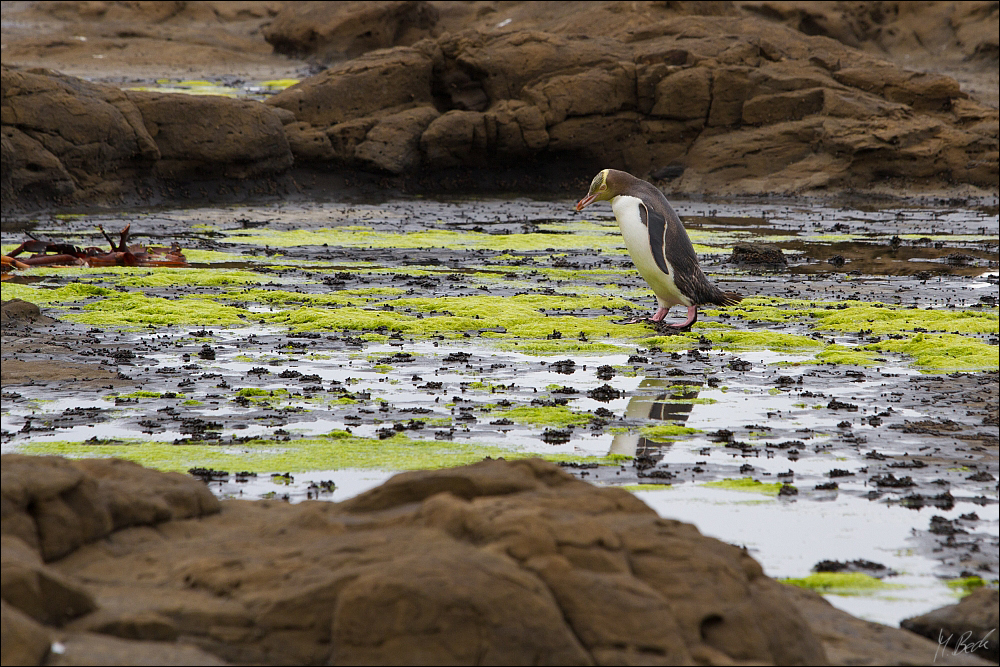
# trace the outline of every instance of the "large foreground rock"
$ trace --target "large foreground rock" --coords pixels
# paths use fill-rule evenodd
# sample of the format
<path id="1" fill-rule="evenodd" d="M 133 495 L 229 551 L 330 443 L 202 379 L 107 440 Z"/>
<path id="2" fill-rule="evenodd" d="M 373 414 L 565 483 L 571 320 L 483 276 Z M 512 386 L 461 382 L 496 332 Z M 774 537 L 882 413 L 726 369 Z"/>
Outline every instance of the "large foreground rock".
<path id="1" fill-rule="evenodd" d="M 458 469 L 400 474 L 377 488 L 341 504 L 225 501 L 216 515 L 196 482 L 118 462 L 3 456 L 4 654 L 38 661 L 50 635 L 65 651 L 48 660 L 63 664 L 132 664 L 161 654 L 182 665 L 219 659 L 243 663 L 376 664 L 730 664 L 736 660 L 768 664 L 824 664 L 828 646 L 841 644 L 837 657 L 850 662 L 892 639 L 895 652 L 872 653 L 894 662 L 922 660 L 933 654 L 934 643 L 905 631 L 845 624 L 848 618 L 811 593 L 794 591 L 767 577 L 746 551 L 701 535 L 693 526 L 662 518 L 625 490 L 593 487 L 542 461 L 488 461 Z M 75 605 L 71 614 L 42 604 L 29 586 L 7 587 L 7 565 L 21 568 L 19 581 L 43 582 Z M 48 536 L 46 514 L 75 518 L 62 526 L 75 547 Z M 38 550 L 55 541 L 61 557 L 44 564 Z M 33 543 L 24 528 L 33 521 L 41 537 Z M 834 621 L 853 632 L 852 649 Z M 144 510 L 135 489 L 147 488 Z M 74 525 L 98 526 L 82 534 Z M 39 501 L 56 497 L 61 506 Z"/>

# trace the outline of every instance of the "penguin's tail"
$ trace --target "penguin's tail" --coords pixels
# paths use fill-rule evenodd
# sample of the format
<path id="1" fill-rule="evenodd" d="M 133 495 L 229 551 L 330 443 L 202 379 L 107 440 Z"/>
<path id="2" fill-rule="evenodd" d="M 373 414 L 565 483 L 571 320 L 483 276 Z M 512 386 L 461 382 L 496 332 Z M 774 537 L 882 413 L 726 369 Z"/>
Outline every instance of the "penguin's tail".
<path id="1" fill-rule="evenodd" d="M 722 292 L 722 300 L 720 301 L 720 305 L 727 306 L 732 306 L 737 304 L 744 298 L 741 294 L 731 291 Z"/>

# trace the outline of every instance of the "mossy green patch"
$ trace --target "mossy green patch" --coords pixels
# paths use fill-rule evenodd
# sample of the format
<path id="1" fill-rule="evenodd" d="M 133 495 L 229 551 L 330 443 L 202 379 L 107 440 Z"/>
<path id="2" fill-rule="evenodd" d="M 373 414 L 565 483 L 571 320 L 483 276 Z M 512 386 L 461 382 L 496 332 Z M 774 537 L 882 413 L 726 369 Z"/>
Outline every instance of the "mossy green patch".
<path id="1" fill-rule="evenodd" d="M 297 331 L 330 330 L 363 330 L 384 328 L 391 331 L 410 332 L 410 326 L 420 327 L 416 317 L 393 312 L 370 310 L 354 307 L 346 307 L 326 309 L 320 308 L 302 307 L 298 309 L 264 314 L 257 314 L 256 318 L 268 323 L 286 325 Z"/>
<path id="2" fill-rule="evenodd" d="M 1000 354 L 996 345 L 990 345 L 979 340 L 955 334 L 921 334 L 902 340 L 887 340 L 867 345 L 866 348 L 899 353 L 913 357 L 916 365 L 923 370 L 930 371 L 984 370 L 997 370 L 1000 365 Z"/>
<path id="3" fill-rule="evenodd" d="M 812 574 L 806 577 L 778 579 L 782 582 L 802 588 L 806 588 L 822 593 L 842 595 L 856 595 L 870 593 L 885 589 L 902 588 L 903 586 L 895 584 L 890 584 L 864 573 L 854 572 L 822 572 Z"/>
<path id="4" fill-rule="evenodd" d="M 976 310 L 948 309 L 914 309 L 875 303 L 846 302 L 850 307 L 818 311 L 813 314 L 819 320 L 818 328 L 840 331 L 854 331 L 865 330 L 877 334 L 898 333 L 920 329 L 937 332 L 980 334 L 996 333 L 998 329 L 998 317 L 996 313 Z"/>
<path id="5" fill-rule="evenodd" d="M 777 495 L 783 485 L 780 483 L 764 483 L 749 477 L 737 479 L 726 479 L 703 483 L 703 486 L 728 490 L 747 492 L 754 492 L 769 495 Z"/>
<path id="6" fill-rule="evenodd" d="M 501 349 L 533 354 L 591 353 L 598 354 L 621 352 L 617 346 L 595 341 L 611 337 L 640 337 L 645 331 L 644 327 L 616 325 L 608 316 L 582 317 L 547 313 L 560 309 L 579 310 L 617 307 L 627 302 L 613 297 L 522 294 L 511 297 L 483 296 L 401 299 L 385 301 L 382 306 L 391 306 L 393 310 L 347 307 L 323 309 L 306 306 L 293 310 L 271 313 L 257 313 L 252 317 L 265 322 L 289 326 L 296 330 L 360 330 L 385 329 L 419 337 L 435 336 L 458 337 L 467 332 L 480 331 L 483 338 L 496 338 Z M 307 301 L 336 300 L 338 296 L 280 295 L 280 298 L 297 298 Z M 253 291 L 254 298 L 267 298 L 267 290 Z M 243 292 L 235 292 L 233 298 L 246 298 Z M 556 330 L 562 337 L 550 338 Z"/>
<path id="7" fill-rule="evenodd" d="M 113 290 L 88 284 L 74 283 L 57 288 L 50 288 L 33 285 L 4 283 L 0 289 L 0 294 L 3 300 L 19 299 L 40 305 L 45 305 L 63 303 L 69 303 L 90 298 L 114 294 Z"/>
<path id="8" fill-rule="evenodd" d="M 198 444 L 176 445 L 165 442 L 136 441 L 119 444 L 90 444 L 78 442 L 29 442 L 20 447 L 20 451 L 30 454 L 51 454 L 71 457 L 115 457 L 130 460 L 152 468 L 182 472 L 194 467 L 261 472 L 279 471 L 292 473 L 316 470 L 358 469 L 405 470 L 444 468 L 474 463 L 488 456 L 510 459 L 528 458 L 539 454 L 465 443 L 410 439 L 401 433 L 385 440 L 355 437 L 344 431 L 335 431 L 325 435 L 288 441 L 254 440 L 234 446 L 220 446 L 216 444 Z M 544 456 L 547 460 L 608 463 L 603 457 L 556 456 Z"/>
<path id="9" fill-rule="evenodd" d="M 797 352 L 808 353 L 824 344 L 810 337 L 779 332 L 761 331 L 715 331 L 709 330 L 701 334 L 723 349 L 737 351 L 741 350 L 764 349 L 781 352 Z"/>
<path id="10" fill-rule="evenodd" d="M 644 491 L 654 491 L 671 490 L 674 488 L 669 484 L 631 484 L 619 487 L 631 492 Z"/>
<path id="11" fill-rule="evenodd" d="M 519 353 L 534 356 L 550 356 L 572 354 L 587 356 L 599 356 L 609 354 L 620 354 L 626 350 L 618 345 L 606 343 L 585 343 L 572 340 L 522 340 L 516 341 L 499 342 L 494 346 L 499 350 Z"/>
<path id="12" fill-rule="evenodd" d="M 347 289 L 315 294 L 282 290 L 264 289 L 256 289 L 252 288 L 236 291 L 228 291 L 217 298 L 240 302 L 252 302 L 273 305 L 285 305 L 298 304 L 320 306 L 333 306 L 343 304 L 356 304 L 360 302 L 376 301 L 387 296 L 394 296 L 404 293 L 403 289 L 391 287 L 373 287 L 375 288 Z"/>
<path id="13" fill-rule="evenodd" d="M 163 393 L 156 391 L 140 390 L 124 394 L 110 394 L 104 397 L 104 400 L 129 399 L 144 399 L 142 398 L 157 399 L 163 397 Z M 170 398 L 175 398 L 184 399 L 185 394 L 172 392 Z"/>
<path id="14" fill-rule="evenodd" d="M 700 433 L 699 429 L 682 426 L 671 423 L 659 423 L 645 426 L 640 429 L 640 434 L 649 439 L 656 441 L 674 440 L 678 437 Z"/>
<path id="15" fill-rule="evenodd" d="M 250 244 L 276 248 L 326 244 L 335 247 L 364 248 L 444 248 L 456 250 L 478 249 L 500 251 L 543 251 L 547 249 L 598 249 L 615 254 L 625 254 L 624 242 L 617 230 L 599 233 L 555 234 L 533 233 L 504 235 L 437 229 L 408 232 L 387 232 L 360 225 L 350 225 L 342 227 L 283 231 L 268 229 L 229 231 L 224 242 Z"/>
<path id="16" fill-rule="evenodd" d="M 84 306 L 84 312 L 66 315 L 67 319 L 95 326 L 117 326 L 128 327 L 177 325 L 232 326 L 244 324 L 248 313 L 244 310 L 200 299 L 189 298 L 181 299 L 169 299 L 147 296 L 137 293 L 123 293 L 111 292 L 107 297 Z"/>
<path id="17" fill-rule="evenodd" d="M 973 575 L 975 576 L 964 577 L 953 579 L 946 581 L 946 585 L 962 595 L 966 595 L 981 587 L 985 586 L 987 582 L 982 577 Z"/>
<path id="18" fill-rule="evenodd" d="M 536 426 L 550 426 L 561 427 L 586 425 L 591 419 L 591 415 L 587 413 L 576 412 L 565 406 L 532 407 L 528 406 L 518 406 L 510 409 L 493 411 L 493 417 L 505 417 L 518 423 Z"/>
<path id="19" fill-rule="evenodd" d="M 115 281 L 118 286 L 144 288 L 184 286 L 213 287 L 223 287 L 232 285 L 259 284 L 273 280 L 273 277 L 264 278 L 261 274 L 252 271 L 238 270 L 176 268 L 160 268 L 152 270 L 141 268 L 132 268 L 124 272 L 125 276 Z"/>
<path id="20" fill-rule="evenodd" d="M 745 299 L 738 305 L 724 310 L 706 311 L 707 314 L 717 315 L 723 312 L 729 315 L 753 322 L 786 322 L 798 320 L 809 323 L 814 329 L 840 331 L 857 331 L 862 330 L 881 335 L 922 329 L 928 331 L 981 334 L 998 332 L 998 316 L 996 312 L 977 310 L 953 309 L 921 309 L 875 302 L 871 303 L 852 300 L 837 302 L 829 302 L 756 297 Z"/>
<path id="21" fill-rule="evenodd" d="M 299 83 L 300 79 L 290 78 L 283 78 L 279 79 L 261 81 L 259 85 L 272 91 L 280 91 Z"/>
<path id="22" fill-rule="evenodd" d="M 866 366 L 874 365 L 877 363 L 875 359 L 876 355 L 871 351 L 864 348 L 852 347 L 836 344 L 830 344 L 815 355 L 815 360 L 827 363 Z"/>

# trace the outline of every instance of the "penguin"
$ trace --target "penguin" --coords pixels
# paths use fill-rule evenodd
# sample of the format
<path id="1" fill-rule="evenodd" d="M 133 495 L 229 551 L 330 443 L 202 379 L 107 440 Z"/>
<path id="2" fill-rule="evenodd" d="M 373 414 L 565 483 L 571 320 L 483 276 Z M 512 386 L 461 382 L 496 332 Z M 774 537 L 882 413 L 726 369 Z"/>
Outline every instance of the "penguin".
<path id="1" fill-rule="evenodd" d="M 658 309 L 648 321 L 661 323 L 671 307 L 681 305 L 687 307 L 687 317 L 682 323 L 662 325 L 679 330 L 688 330 L 697 320 L 698 306 L 711 304 L 728 307 L 737 303 L 744 297 L 734 292 L 723 292 L 708 279 L 699 265 L 697 256 L 685 229 L 680 220 L 661 191 L 653 185 L 626 172 L 612 169 L 604 169 L 593 179 L 588 194 L 575 205 L 578 212 L 595 201 L 609 201 L 618 223 L 628 251 L 639 273 L 652 289 L 657 299 Z M 626 323 L 642 322 L 647 318 L 637 318 Z"/>

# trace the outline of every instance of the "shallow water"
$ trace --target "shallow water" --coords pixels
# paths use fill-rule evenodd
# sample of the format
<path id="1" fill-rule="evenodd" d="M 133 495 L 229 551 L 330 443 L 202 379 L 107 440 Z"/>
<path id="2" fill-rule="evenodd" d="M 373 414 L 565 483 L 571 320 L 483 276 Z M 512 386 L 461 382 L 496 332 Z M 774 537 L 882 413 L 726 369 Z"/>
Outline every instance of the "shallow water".
<path id="1" fill-rule="evenodd" d="M 973 573 L 997 579 L 998 507 L 995 430 L 972 392 L 967 403 L 943 400 L 935 377 L 971 393 L 997 361 L 997 209 L 925 208 L 866 210 L 795 204 L 676 202 L 706 269 L 724 287 L 755 297 L 746 311 L 704 311 L 692 334 L 665 336 L 644 325 L 615 325 L 615 320 L 652 311 L 652 296 L 630 265 L 609 210 L 581 217 L 565 202 L 525 200 L 411 200 L 384 202 L 314 202 L 4 220 L 4 251 L 23 240 L 23 230 L 83 245 L 101 244 L 96 225 L 113 231 L 130 221 L 138 241 L 180 243 L 197 269 L 34 269 L 3 285 L 4 296 L 36 301 L 59 322 L 25 331 L 4 331 L 4 358 L 36 363 L 85 362 L 120 374 L 103 389 L 56 377 L 4 387 L 0 424 L 3 451 L 122 457 L 169 469 L 210 468 L 227 471 L 209 484 L 223 497 L 341 500 L 380 483 L 397 470 L 464 463 L 487 456 L 541 455 L 578 466 L 566 469 L 596 484 L 627 485 L 664 516 L 693 521 L 704 533 L 747 546 L 772 577 L 803 577 L 821 559 L 877 561 L 901 573 L 885 581 L 903 585 L 866 595 L 829 596 L 835 604 L 863 617 L 890 623 L 954 600 L 944 580 Z M 726 262 L 737 242 L 768 242 L 782 247 L 790 264 L 785 271 Z M 746 478 L 794 485 L 797 495 L 787 497 L 706 487 L 705 483 Z M 925 335 L 955 348 L 954 358 L 871 346 Z M 956 520 L 965 532 L 943 550 L 926 528 L 932 514 Z M 948 419 L 956 427 L 923 433 L 907 424 Z M 856 326 L 823 319 L 848 305 L 859 319 Z M 55 291 L 82 283 L 107 291 L 83 296 Z M 879 486 L 886 474 L 911 477 L 912 486 Z M 672 424 L 669 436 L 649 429 Z M 947 490 L 953 500 L 928 500 Z"/>

